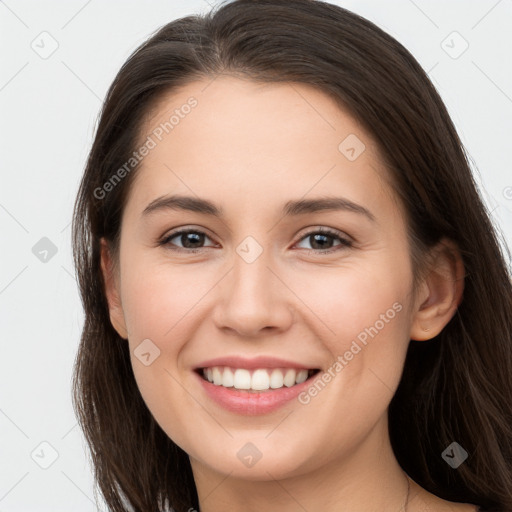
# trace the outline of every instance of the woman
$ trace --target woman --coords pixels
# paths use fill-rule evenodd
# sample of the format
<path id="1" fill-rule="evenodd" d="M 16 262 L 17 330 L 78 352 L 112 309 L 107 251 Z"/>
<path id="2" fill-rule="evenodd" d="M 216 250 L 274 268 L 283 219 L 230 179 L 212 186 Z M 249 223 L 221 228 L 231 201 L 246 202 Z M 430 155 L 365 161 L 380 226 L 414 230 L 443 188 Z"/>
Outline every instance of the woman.
<path id="1" fill-rule="evenodd" d="M 108 92 L 76 202 L 73 228 L 75 260 L 85 312 L 85 322 L 73 380 L 75 408 L 92 453 L 96 480 L 111 510 L 243 511 L 512 511 L 512 350 L 512 285 L 494 230 L 473 180 L 463 147 L 441 99 L 421 67 L 403 46 L 370 22 L 340 7 L 311 0 L 236 0 L 202 16 L 191 16 L 166 24 L 126 61 Z"/>

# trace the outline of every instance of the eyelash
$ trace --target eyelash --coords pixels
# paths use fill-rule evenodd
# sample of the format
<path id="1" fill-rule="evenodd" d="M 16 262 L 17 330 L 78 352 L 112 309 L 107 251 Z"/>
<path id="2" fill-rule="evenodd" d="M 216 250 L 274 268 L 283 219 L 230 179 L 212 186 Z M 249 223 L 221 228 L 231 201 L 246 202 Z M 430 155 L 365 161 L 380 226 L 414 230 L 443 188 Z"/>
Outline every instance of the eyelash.
<path id="1" fill-rule="evenodd" d="M 349 248 L 353 246 L 353 242 L 341 236 L 340 232 L 327 228 L 318 228 L 304 234 L 295 244 L 315 234 L 329 235 L 336 238 L 340 241 L 340 244 L 328 250 L 312 249 L 306 249 L 307 251 L 323 255 L 330 254 L 344 248 Z M 166 246 L 171 250 L 178 252 L 191 253 L 195 254 L 204 251 L 205 248 L 189 249 L 170 245 L 170 240 L 182 234 L 190 233 L 203 234 L 209 238 L 205 233 L 199 230 L 191 229 L 181 229 L 166 236 L 158 242 L 158 246 Z"/>

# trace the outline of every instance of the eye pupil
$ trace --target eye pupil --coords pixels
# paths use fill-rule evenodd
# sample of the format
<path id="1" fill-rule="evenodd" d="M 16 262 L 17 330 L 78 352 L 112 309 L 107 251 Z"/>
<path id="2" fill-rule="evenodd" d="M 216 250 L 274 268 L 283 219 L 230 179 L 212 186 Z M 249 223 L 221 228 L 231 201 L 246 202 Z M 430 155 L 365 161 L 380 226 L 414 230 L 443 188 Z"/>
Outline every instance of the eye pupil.
<path id="1" fill-rule="evenodd" d="M 197 248 L 197 246 L 193 244 L 195 243 L 200 245 L 205 242 L 204 241 L 204 234 L 200 233 L 193 232 L 189 232 L 181 234 L 181 241 L 183 245 L 183 247 L 188 248 Z M 190 241 L 192 241 L 192 246 L 188 245 Z"/>
<path id="2" fill-rule="evenodd" d="M 321 241 L 322 239 L 325 243 L 325 239 L 329 239 L 329 238 L 333 239 L 331 235 L 319 234 L 313 234 L 315 235 L 311 235 L 311 238 L 315 241 L 310 245 L 315 249 L 324 249 L 328 244 L 322 243 Z M 320 240 L 319 247 L 315 247 L 315 243 L 316 245 Z"/>

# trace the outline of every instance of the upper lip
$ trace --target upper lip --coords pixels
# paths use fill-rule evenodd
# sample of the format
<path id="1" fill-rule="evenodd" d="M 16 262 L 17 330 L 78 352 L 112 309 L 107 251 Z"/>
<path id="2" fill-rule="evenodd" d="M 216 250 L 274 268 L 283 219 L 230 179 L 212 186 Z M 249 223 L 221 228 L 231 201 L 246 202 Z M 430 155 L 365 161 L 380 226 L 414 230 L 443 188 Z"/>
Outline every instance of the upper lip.
<path id="1" fill-rule="evenodd" d="M 252 358 L 246 358 L 238 356 L 227 356 L 206 360 L 196 365 L 195 370 L 199 369 L 217 366 L 226 366 L 234 368 L 252 369 L 263 368 L 281 368 L 304 369 L 319 369 L 317 367 L 289 360 L 268 356 L 260 356 Z"/>

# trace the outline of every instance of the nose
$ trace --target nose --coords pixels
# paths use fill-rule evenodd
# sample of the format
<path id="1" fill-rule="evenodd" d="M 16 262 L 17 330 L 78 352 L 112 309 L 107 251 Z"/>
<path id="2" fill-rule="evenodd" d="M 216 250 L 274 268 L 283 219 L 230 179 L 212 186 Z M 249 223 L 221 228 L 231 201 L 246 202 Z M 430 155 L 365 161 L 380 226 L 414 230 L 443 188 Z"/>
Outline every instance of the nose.
<path id="1" fill-rule="evenodd" d="M 219 329 L 237 336 L 251 338 L 275 334 L 286 330 L 293 323 L 293 305 L 291 301 L 294 295 L 286 285 L 285 280 L 271 264 L 270 258 L 266 257 L 264 252 L 261 256 L 250 264 L 236 254 L 233 260 L 233 268 L 218 285 L 218 299 L 214 314 L 214 322 Z"/>

